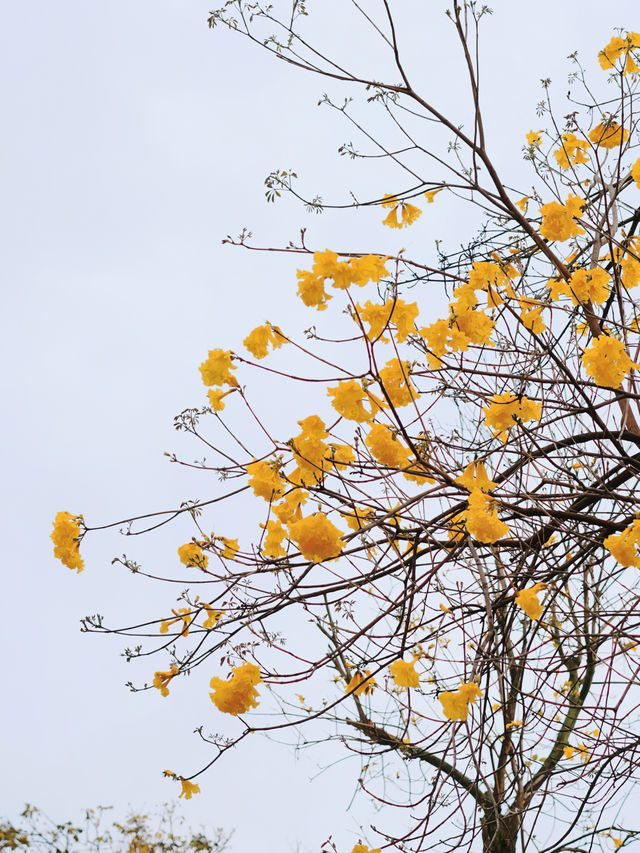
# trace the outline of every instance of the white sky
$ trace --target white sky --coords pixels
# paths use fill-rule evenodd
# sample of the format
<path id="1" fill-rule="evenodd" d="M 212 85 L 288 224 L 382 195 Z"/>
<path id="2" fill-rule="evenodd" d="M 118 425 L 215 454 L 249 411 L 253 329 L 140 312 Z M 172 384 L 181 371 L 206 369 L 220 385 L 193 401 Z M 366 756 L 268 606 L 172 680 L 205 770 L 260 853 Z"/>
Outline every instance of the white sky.
<path id="1" fill-rule="evenodd" d="M 5 457 L 3 701 L 0 705 L 0 802 L 11 817 L 29 800 L 63 821 L 96 804 L 140 807 L 174 798 L 177 789 L 160 775 L 165 766 L 188 775 L 204 763 L 208 754 L 191 731 L 198 725 L 232 732 L 234 721 L 219 721 L 205 692 L 210 672 L 186 680 L 164 701 L 156 692 L 131 695 L 123 685 L 129 679 L 144 681 L 159 665 L 127 665 L 119 655 L 123 643 L 79 634 L 79 617 L 98 611 L 117 625 L 171 606 L 178 591 L 154 588 L 109 562 L 125 550 L 151 566 L 174 560 L 175 548 L 192 535 L 186 525 L 133 544 L 114 535 L 85 540 L 86 571 L 78 577 L 53 559 L 49 532 L 57 510 L 83 512 L 91 524 L 214 495 L 219 485 L 170 465 L 161 453 L 175 449 L 198 456 L 172 429 L 173 414 L 206 401 L 197 368 L 211 347 L 239 348 L 248 331 L 268 318 L 299 332 L 316 319 L 295 303 L 295 262 L 221 246 L 221 238 L 248 225 L 262 245 L 283 245 L 304 226 L 311 246 L 391 252 L 402 245 L 432 260 L 434 238 L 465 242 L 471 229 L 448 201 L 429 207 L 410 234 L 385 231 L 378 212 L 307 214 L 288 200 L 267 206 L 261 182 L 274 167 L 294 167 L 310 194 L 343 201 L 345 188 L 369 188 L 370 195 L 405 188 L 387 167 L 363 167 L 336 155 L 338 144 L 359 138 L 333 112 L 315 105 L 325 90 L 343 98 L 347 91 L 289 69 L 224 31 L 206 29 L 207 2 L 24 0 L 4 6 L 0 48 L 4 131 L 0 139 L 5 323 L 2 337 L 6 410 L 0 429 Z M 309 779 L 338 753 L 319 749 L 296 760 L 288 747 L 256 740 L 200 780 L 202 794 L 183 806 L 190 822 L 236 828 L 235 853 L 315 852 L 330 833 L 347 853 L 361 834 L 357 826 L 383 820 L 363 798 L 347 813 L 358 765 L 340 764 L 309 783 Z M 635 0 L 496 1 L 483 35 L 490 146 L 513 180 L 528 186 L 520 151 L 526 131 L 543 126 L 534 114 L 542 77 L 552 77 L 558 100 L 566 91 L 567 54 L 577 48 L 597 78 L 596 55 L 617 26 L 640 30 Z M 425 93 L 457 111 L 460 69 L 439 0 L 393 0 L 405 25 L 399 33 Z M 337 0 L 309 0 L 336 17 L 320 26 L 320 37 L 374 69 L 380 53 L 361 34 L 340 29 Z M 213 519 L 218 532 L 233 536 L 244 533 L 238 504 Z M 297 398 L 283 397 L 279 417 L 291 423 L 306 414 Z"/>

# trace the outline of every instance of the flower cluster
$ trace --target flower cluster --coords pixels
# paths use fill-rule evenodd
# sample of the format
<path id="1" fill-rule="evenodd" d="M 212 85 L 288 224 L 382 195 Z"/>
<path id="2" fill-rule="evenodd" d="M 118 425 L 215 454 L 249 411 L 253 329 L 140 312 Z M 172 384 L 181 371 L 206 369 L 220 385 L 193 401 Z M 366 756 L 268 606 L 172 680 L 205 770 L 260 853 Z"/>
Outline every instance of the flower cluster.
<path id="1" fill-rule="evenodd" d="M 483 408 L 486 425 L 494 430 L 494 438 L 499 437 L 504 443 L 507 439 L 508 431 L 518 422 L 533 420 L 539 420 L 541 416 L 541 403 L 533 401 L 524 396 L 520 397 L 509 393 L 495 395 L 491 398 L 489 407 Z"/>
<path id="2" fill-rule="evenodd" d="M 305 305 L 322 310 L 326 309 L 328 300 L 333 297 L 325 291 L 325 280 L 329 278 L 335 288 L 342 290 L 347 289 L 352 283 L 362 287 L 371 281 L 378 282 L 388 274 L 385 265 L 387 258 L 379 255 L 367 255 L 353 258 L 348 261 L 340 262 L 336 253 L 328 251 L 314 253 L 314 263 L 311 271 L 297 270 L 298 286 L 298 294 Z"/>
<path id="3" fill-rule="evenodd" d="M 547 240 L 563 242 L 573 236 L 577 236 L 586 232 L 576 223 L 575 219 L 581 216 L 584 205 L 584 200 L 572 194 L 564 205 L 554 201 L 544 205 L 539 209 L 543 219 L 540 228 L 540 232 Z"/>
<path id="4" fill-rule="evenodd" d="M 84 562 L 79 551 L 79 541 L 81 537 L 80 516 L 74 516 L 68 512 L 62 511 L 57 513 L 51 538 L 54 544 L 54 556 L 70 569 L 76 569 L 79 574 L 84 568 Z"/>
<path id="5" fill-rule="evenodd" d="M 438 698 L 443 707 L 443 712 L 446 718 L 452 721 L 463 721 L 467 719 L 470 703 L 475 703 L 476 699 L 482 696 L 480 688 L 473 682 L 465 683 L 463 682 L 456 692 L 452 692 L 446 691 L 439 694 Z"/>
<path id="6" fill-rule="evenodd" d="M 529 588 L 521 590 L 515 597 L 516 604 L 533 620 L 538 620 L 542 613 L 543 607 L 538 598 L 538 594 L 547 588 L 547 584 L 539 582 Z"/>
<path id="7" fill-rule="evenodd" d="M 593 378 L 597 385 L 605 387 L 618 388 L 627 374 L 636 366 L 629 357 L 622 341 L 614 337 L 602 334 L 598 337 L 591 346 L 584 351 L 582 362 L 588 375 Z"/>
<path id="8" fill-rule="evenodd" d="M 632 524 L 619 534 L 613 534 L 609 536 L 603 541 L 603 545 L 620 564 L 626 567 L 633 566 L 640 568 L 640 556 L 637 551 L 640 546 L 640 519 L 635 519 Z"/>
<path id="9" fill-rule="evenodd" d="M 402 228 L 410 225 L 421 215 L 422 211 L 418 208 L 405 201 L 399 201 L 394 195 L 386 195 L 382 203 L 382 207 L 391 210 L 383 221 L 383 224 L 391 228 Z M 427 195 L 427 201 L 433 201 L 433 195 L 430 199 Z M 400 211 L 400 221 L 398 218 L 398 211 Z M 432 191 L 434 196 L 436 191 Z"/>
<path id="10" fill-rule="evenodd" d="M 228 680 L 224 681 L 216 677 L 212 678 L 210 684 L 214 691 L 210 696 L 213 702 L 220 711 L 233 715 L 237 715 L 245 713 L 251 709 L 257 707 L 259 696 L 255 685 L 262 681 L 259 668 L 252 664 L 248 663 L 234 669 L 232 677 Z"/>
<path id="11" fill-rule="evenodd" d="M 415 669 L 415 661 L 409 662 L 399 659 L 389 666 L 395 685 L 404 688 L 417 688 L 419 685 L 419 675 Z"/>

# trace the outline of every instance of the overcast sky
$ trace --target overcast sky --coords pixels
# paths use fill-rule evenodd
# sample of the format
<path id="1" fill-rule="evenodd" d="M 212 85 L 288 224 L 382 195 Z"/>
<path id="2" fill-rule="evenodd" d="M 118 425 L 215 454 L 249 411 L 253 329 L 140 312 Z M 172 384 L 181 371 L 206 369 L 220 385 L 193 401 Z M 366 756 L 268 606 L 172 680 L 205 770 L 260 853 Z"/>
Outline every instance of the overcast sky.
<path id="1" fill-rule="evenodd" d="M 174 413 L 206 402 L 197 367 L 212 347 L 238 348 L 248 332 L 267 318 L 300 332 L 314 320 L 295 302 L 295 263 L 290 259 L 221 246 L 221 238 L 248 225 L 262 245 L 284 245 L 306 226 L 312 247 L 383 251 L 405 247 L 433 261 L 435 238 L 463 243 L 472 227 L 447 200 L 430 207 L 410 233 L 384 231 L 378 210 L 310 215 L 290 201 L 267 205 L 262 182 L 271 169 L 293 167 L 309 194 L 343 202 L 347 187 L 372 196 L 396 189 L 393 170 L 380 166 L 377 172 L 336 155 L 339 144 L 358 138 L 337 113 L 316 105 L 322 93 L 357 94 L 279 64 L 230 33 L 206 28 L 207 2 L 158 0 L 29 0 L 19 0 L 3 8 L 0 54 L 4 132 L 0 135 L 5 324 L 2 338 L 6 410 L 1 424 L 5 477 L 3 694 L 0 706 L 0 800 L 11 817 L 30 801 L 62 821 L 95 804 L 141 807 L 175 798 L 176 787 L 161 777 L 166 767 L 188 775 L 206 762 L 206 749 L 191 732 L 199 724 L 231 732 L 236 721 L 214 721 L 205 678 L 185 680 L 166 700 L 154 692 L 131 695 L 123 683 L 150 677 L 120 657 L 122 642 L 79 634 L 79 618 L 99 611 L 117 625 L 171 606 L 177 592 L 154 588 L 111 563 L 112 556 L 131 551 L 152 567 L 192 535 L 186 526 L 131 544 L 114 534 L 85 541 L 86 571 L 78 577 L 53 559 L 49 536 L 56 511 L 83 512 L 89 523 L 97 524 L 214 495 L 219 486 L 169 464 L 162 451 L 192 452 L 171 427 Z M 309 782 L 339 752 L 315 750 L 297 758 L 289 747 L 256 739 L 200 780 L 202 794 L 183 805 L 189 821 L 235 828 L 235 853 L 315 852 L 331 833 L 346 853 L 377 817 L 362 796 L 348 813 L 358 765 L 338 764 Z M 542 77 L 552 77 L 558 100 L 565 93 L 569 53 L 579 48 L 593 76 L 602 75 L 595 57 L 618 26 L 638 31 L 637 0 L 539 0 L 535 3 L 497 0 L 484 32 L 483 77 L 491 150 L 513 180 L 528 188 L 521 150 L 525 132 L 541 124 L 534 114 Z M 400 37 L 421 87 L 455 116 L 460 107 L 461 69 L 440 0 L 392 0 L 401 18 Z M 317 38 L 376 73 L 380 49 L 341 24 L 338 0 L 309 0 L 324 11 Z M 238 503 L 215 519 L 221 534 L 244 535 Z M 284 396 L 278 416 L 293 422 L 303 415 L 297 398 Z"/>

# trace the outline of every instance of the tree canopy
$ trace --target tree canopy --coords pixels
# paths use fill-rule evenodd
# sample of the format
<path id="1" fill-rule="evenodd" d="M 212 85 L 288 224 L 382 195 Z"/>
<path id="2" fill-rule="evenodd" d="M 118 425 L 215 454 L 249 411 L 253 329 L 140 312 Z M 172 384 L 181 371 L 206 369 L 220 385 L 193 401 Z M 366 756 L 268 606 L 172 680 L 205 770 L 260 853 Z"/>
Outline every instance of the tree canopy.
<path id="1" fill-rule="evenodd" d="M 144 661 L 143 689 L 157 689 L 160 698 L 190 686 L 183 677 L 202 665 L 211 676 L 212 711 L 238 718 L 233 738 L 200 728 L 204 755 L 201 769 L 166 771 L 187 797 L 205 790 L 206 779 L 257 733 L 295 732 L 303 744 L 333 739 L 362 760 L 357 784 L 376 801 L 402 815 L 359 841 L 352 853 L 383 849 L 419 850 L 552 851 L 626 847 L 639 831 L 619 816 L 638 769 L 638 623 L 640 416 L 636 381 L 640 344 L 635 288 L 640 282 L 640 166 L 636 112 L 640 64 L 640 33 L 616 33 L 586 65 L 572 55 L 568 103 L 555 107 L 548 83 L 523 149 L 531 184 L 512 188 L 491 153 L 481 107 L 479 30 L 490 9 L 475 2 L 455 2 L 448 14 L 460 48 L 454 66 L 468 81 L 468 104 L 438 104 L 437 93 L 414 89 L 390 1 L 349 5 L 379 46 L 381 70 L 353 70 L 314 42 L 313 9 L 299 0 L 268 5 L 230 0 L 207 19 L 212 30 L 227 29 L 301 71 L 349 84 L 388 124 L 374 135 L 346 103 L 327 101 L 360 133 L 364 148 L 346 145 L 341 152 L 355 160 L 380 157 L 397 166 L 397 180 L 385 193 L 331 203 L 304 195 L 292 170 L 275 170 L 265 180 L 268 200 L 291 195 L 312 211 L 372 207 L 399 237 L 397 253 L 314 245 L 307 228 L 283 247 L 261 246 L 247 230 L 223 241 L 232 248 L 292 255 L 297 263 L 297 296 L 310 311 L 312 327 L 302 332 L 269 319 L 247 334 L 240 351 L 212 347 L 200 366 L 207 401 L 179 414 L 174 425 L 200 442 L 205 457 L 195 464 L 172 455 L 173 462 L 198 468 L 211 488 L 211 498 L 102 525 L 68 511 L 57 514 L 52 535 L 56 557 L 78 573 L 84 569 L 81 540 L 109 526 L 135 535 L 188 515 L 194 524 L 191 541 L 177 543 L 174 564 L 162 577 L 125 555 L 113 561 L 151 580 L 169 580 L 185 591 L 153 620 L 115 628 L 96 616 L 84 619 L 84 630 L 127 636 L 127 658 Z M 417 228 L 425 205 L 437 205 L 447 193 L 481 213 L 482 227 L 470 243 L 411 256 L 400 245 L 404 229 Z M 314 388 L 315 406 L 300 412 L 295 435 L 277 435 L 271 424 L 274 404 L 254 403 L 251 391 L 265 382 L 294 407 L 297 387 Z M 253 538 L 243 542 L 211 527 L 223 500 L 255 522 Z"/>

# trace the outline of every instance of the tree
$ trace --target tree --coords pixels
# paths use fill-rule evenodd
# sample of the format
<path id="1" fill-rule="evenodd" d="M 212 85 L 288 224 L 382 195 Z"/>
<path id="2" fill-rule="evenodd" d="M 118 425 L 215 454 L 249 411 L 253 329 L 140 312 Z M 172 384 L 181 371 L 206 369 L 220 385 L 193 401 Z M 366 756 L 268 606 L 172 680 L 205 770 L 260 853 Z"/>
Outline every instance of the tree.
<path id="1" fill-rule="evenodd" d="M 84 820 L 77 824 L 70 821 L 58 823 L 34 806 L 27 805 L 16 823 L 5 819 L 0 825 L 0 850 L 39 853 L 47 853 L 52 850 L 62 853 L 84 853 L 89 850 L 98 853 L 194 853 L 220 853 L 227 848 L 231 836 L 218 829 L 214 831 L 212 837 L 202 832 L 183 831 L 184 819 L 175 813 L 175 807 L 165 805 L 159 815 L 139 814 L 130 814 L 125 821 L 109 820 L 111 808 L 102 806 L 84 811 Z"/>
<path id="2" fill-rule="evenodd" d="M 531 188 L 515 190 L 504 181 L 486 143 L 479 85 L 478 29 L 489 8 L 455 1 L 450 16 L 469 88 L 472 121 L 465 123 L 414 88 L 402 56 L 401 39 L 389 2 L 354 9 L 392 63 L 394 79 L 354 72 L 315 45 L 308 5 L 298 0 L 270 5 L 230 0 L 208 17 L 211 29 L 226 27 L 298 69 L 351 85 L 384 113 L 396 138 L 387 143 L 353 115 L 351 103 L 324 98 L 361 132 L 372 148 L 362 152 L 349 143 L 340 152 L 354 159 L 383 156 L 400 169 L 392 192 L 347 204 L 383 207 L 385 225 L 398 230 L 414 225 L 424 204 L 437 204 L 447 192 L 482 212 L 483 226 L 470 245 L 426 259 L 309 245 L 306 231 L 280 250 L 298 259 L 298 296 L 319 318 L 305 338 L 267 321 L 243 341 L 253 359 L 215 347 L 200 366 L 210 405 L 183 411 L 175 425 L 201 441 L 210 457 L 197 465 L 222 483 L 211 499 L 113 523 L 136 534 L 190 514 L 195 536 L 177 549 L 186 588 L 171 616 L 119 629 L 87 616 L 84 629 L 143 638 L 125 653 L 130 660 L 155 653 L 170 657 L 148 685 L 167 697 L 180 678 L 202 664 L 212 671 L 211 698 L 218 711 L 239 717 L 237 737 L 198 733 L 214 752 L 202 770 L 181 778 L 184 787 L 255 732 L 298 731 L 304 743 L 333 736 L 363 760 L 358 784 L 375 799 L 411 812 L 404 831 L 380 830 L 376 845 L 408 850 L 471 848 L 480 838 L 486 853 L 511 853 L 517 846 L 555 852 L 627 845 L 638 832 L 617 815 L 638 770 L 638 594 L 640 524 L 635 515 L 640 460 L 637 387 L 638 317 L 632 289 L 640 283 L 637 124 L 640 34 L 615 35 L 597 56 L 602 78 L 593 86 L 574 54 L 568 114 L 559 119 L 545 80 L 538 129 L 528 133 L 523 153 L 531 168 Z M 318 388 L 316 407 L 301 414 L 295 436 L 277 437 L 246 391 L 252 368 L 288 392 L 293 382 Z M 232 498 L 261 516 L 251 545 L 209 531 L 207 509 Z M 80 540 L 99 528 L 79 516 L 60 512 L 53 529 L 56 557 L 81 572 Z M 269 201 L 289 193 L 315 212 L 337 208 L 299 192 L 292 170 L 276 170 L 265 181 Z M 226 244 L 263 252 L 246 230 Z M 436 288 L 449 302 L 438 320 L 432 309 Z M 141 575 L 143 568 L 125 555 L 115 561 Z"/>

